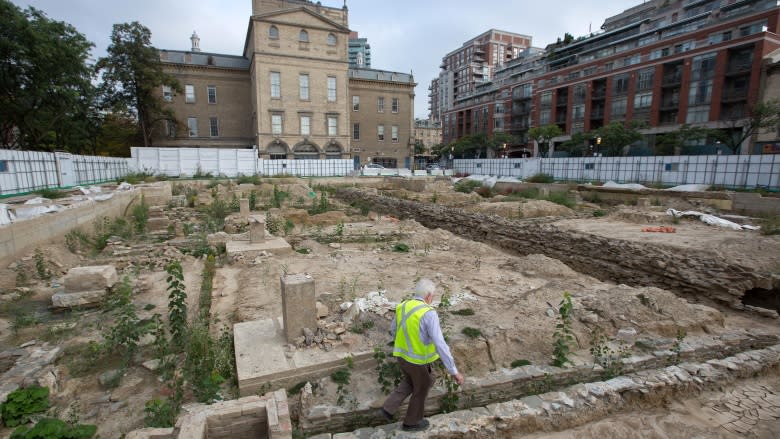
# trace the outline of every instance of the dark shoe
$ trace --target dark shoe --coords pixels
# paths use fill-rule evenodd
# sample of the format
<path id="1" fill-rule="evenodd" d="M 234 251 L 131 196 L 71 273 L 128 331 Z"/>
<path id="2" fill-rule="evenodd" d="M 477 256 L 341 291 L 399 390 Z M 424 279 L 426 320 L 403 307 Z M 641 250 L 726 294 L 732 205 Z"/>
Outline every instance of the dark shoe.
<path id="1" fill-rule="evenodd" d="M 426 430 L 429 426 L 430 424 L 428 420 L 427 419 L 423 419 L 419 424 L 413 426 L 409 426 L 405 424 L 402 424 L 402 430 L 407 431 L 422 431 Z"/>
<path id="2" fill-rule="evenodd" d="M 392 415 L 387 411 L 383 408 L 382 407 L 379 411 L 379 413 L 388 423 L 392 423 L 394 420 Z"/>

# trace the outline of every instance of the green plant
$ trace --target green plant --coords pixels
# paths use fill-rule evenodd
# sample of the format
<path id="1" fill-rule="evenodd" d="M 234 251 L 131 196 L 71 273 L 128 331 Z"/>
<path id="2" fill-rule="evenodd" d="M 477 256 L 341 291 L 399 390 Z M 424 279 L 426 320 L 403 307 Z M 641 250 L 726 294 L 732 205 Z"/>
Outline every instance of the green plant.
<path id="1" fill-rule="evenodd" d="M 574 340 L 572 327 L 573 319 L 573 305 L 571 300 L 571 296 L 568 292 L 564 292 L 564 298 L 559 304 L 559 321 L 556 325 L 556 329 L 553 335 L 553 358 L 552 365 L 558 367 L 563 367 L 567 364 L 573 364 L 569 358 L 571 350 L 571 345 Z"/>
<path id="2" fill-rule="evenodd" d="M 188 236 L 192 234 L 194 230 L 194 225 L 190 223 L 183 223 L 182 227 L 184 236 Z"/>
<path id="3" fill-rule="evenodd" d="M 452 376 L 449 373 L 444 366 L 442 362 L 437 362 L 439 369 L 439 374 L 443 377 L 443 381 L 446 393 L 441 398 L 440 408 L 443 413 L 449 413 L 458 410 L 459 395 L 458 395 L 457 390 L 459 386 Z"/>
<path id="4" fill-rule="evenodd" d="M 354 366 L 353 360 L 351 356 L 347 356 L 345 359 L 346 368 L 339 369 L 332 373 L 331 376 L 332 381 L 337 384 L 337 404 L 342 405 L 346 401 L 347 393 L 346 386 L 350 385 L 351 371 Z"/>
<path id="5" fill-rule="evenodd" d="M 374 327 L 374 322 L 371 320 L 367 320 L 365 321 L 356 323 L 348 329 L 349 331 L 357 334 L 363 334 L 368 330 Z"/>
<path id="6" fill-rule="evenodd" d="M 146 203 L 143 195 L 139 204 L 134 205 L 131 211 L 131 215 L 134 227 L 135 232 L 138 234 L 143 234 L 146 230 L 148 222 L 149 216 L 149 207 Z"/>
<path id="7" fill-rule="evenodd" d="M 482 186 L 482 182 L 477 180 L 464 179 L 457 182 L 453 187 L 455 191 L 463 193 L 469 193 Z"/>
<path id="8" fill-rule="evenodd" d="M 288 219 L 286 219 L 284 223 L 283 230 L 285 236 L 287 236 L 294 230 L 295 226 L 295 225 L 292 220 Z"/>
<path id="9" fill-rule="evenodd" d="M 95 425 L 88 425 L 84 424 L 72 425 L 58 419 L 50 418 L 44 418 L 39 421 L 31 428 L 24 426 L 17 428 L 11 435 L 9 439 L 88 439 L 93 437 L 98 429 Z"/>
<path id="10" fill-rule="evenodd" d="M 313 201 L 312 207 L 308 211 L 310 215 L 314 215 L 324 213 L 330 211 L 331 209 L 330 203 L 328 199 L 326 191 L 322 191 L 320 195 L 319 201 L 318 203 L 316 197 Z"/>
<path id="11" fill-rule="evenodd" d="M 252 190 L 249 195 L 248 197 L 249 205 L 249 209 L 250 211 L 254 211 L 256 209 L 257 205 L 257 192 L 256 190 Z"/>
<path id="12" fill-rule="evenodd" d="M 482 336 L 482 333 L 480 329 L 469 327 L 464 327 L 461 332 L 465 335 L 470 338 L 477 338 Z"/>
<path id="13" fill-rule="evenodd" d="M 290 193 L 279 190 L 278 185 L 275 184 L 273 187 L 272 207 L 277 208 L 281 208 L 284 200 L 288 197 Z"/>
<path id="14" fill-rule="evenodd" d="M 155 397 L 154 399 L 147 401 L 144 408 L 144 423 L 146 427 L 163 428 L 168 428 L 173 427 L 176 419 L 177 410 L 170 400 L 163 400 Z"/>
<path id="15" fill-rule="evenodd" d="M 26 272 L 21 266 L 17 268 L 17 270 L 15 280 L 16 286 L 23 286 L 28 284 L 29 280 Z"/>
<path id="16" fill-rule="evenodd" d="M 672 346 L 671 351 L 673 352 L 673 356 L 672 360 L 674 365 L 680 364 L 681 360 L 682 344 L 684 340 L 688 333 L 682 328 L 678 328 L 674 345 Z"/>
<path id="17" fill-rule="evenodd" d="M 240 174 L 237 179 L 237 183 L 240 184 L 250 184 L 259 185 L 261 182 L 260 176 L 256 174 L 250 175 L 246 175 Z"/>
<path id="18" fill-rule="evenodd" d="M 51 278 L 51 273 L 49 269 L 48 264 L 45 260 L 42 252 L 39 247 L 35 249 L 34 258 L 35 262 L 36 272 L 39 278 L 43 280 L 47 280 Z"/>
<path id="19" fill-rule="evenodd" d="M 285 223 L 284 218 L 274 215 L 272 215 L 269 210 L 266 214 L 266 228 L 271 235 L 276 235 L 283 231 Z"/>
<path id="20" fill-rule="evenodd" d="M 336 226 L 334 233 L 334 237 L 336 238 L 338 242 L 340 242 L 344 235 L 344 224 L 343 222 L 339 222 Z"/>
<path id="21" fill-rule="evenodd" d="M 528 360 L 522 359 L 518 359 L 520 360 L 515 360 L 511 362 L 511 367 L 514 368 L 530 365 L 532 363 Z"/>
<path id="22" fill-rule="evenodd" d="M 456 311 L 451 311 L 451 314 L 463 316 L 471 316 L 475 314 L 474 310 L 470 308 L 464 308 L 466 309 L 454 310 Z"/>
<path id="23" fill-rule="evenodd" d="M 604 217 L 606 214 L 606 212 L 602 210 L 598 209 L 593 212 L 593 216 L 596 217 Z"/>
<path id="24" fill-rule="evenodd" d="M 435 193 L 431 196 L 431 198 L 430 202 L 433 204 L 436 204 L 438 200 L 438 195 L 439 194 Z"/>
<path id="25" fill-rule="evenodd" d="M 8 427 L 15 427 L 29 422 L 32 415 L 43 412 L 49 408 L 49 389 L 45 387 L 35 386 L 29 387 L 15 390 L 8 395 L 5 403 L 0 406 L 0 413 L 3 423 Z"/>
<path id="26" fill-rule="evenodd" d="M 760 233 L 765 236 L 778 235 L 780 234 L 780 216 L 773 216 L 775 217 L 764 218 L 760 223 L 761 226 Z"/>
<path id="27" fill-rule="evenodd" d="M 32 192 L 42 198 L 51 199 L 58 199 L 63 198 L 68 195 L 66 192 L 55 189 L 47 188 L 36 190 Z"/>
<path id="28" fill-rule="evenodd" d="M 653 199 L 651 203 L 653 207 L 654 206 L 661 206 L 662 203 L 658 197 L 657 197 Z"/>
<path id="29" fill-rule="evenodd" d="M 106 337 L 106 347 L 108 352 L 120 352 L 125 360 L 125 364 L 129 364 L 137 350 L 139 340 L 146 332 L 146 327 L 141 325 L 132 300 L 132 288 L 129 279 L 126 275 L 121 284 L 115 293 L 114 300 L 116 304 L 115 312 L 115 322 L 113 326 Z"/>
<path id="30" fill-rule="evenodd" d="M 91 246 L 91 242 L 88 236 L 83 232 L 77 229 L 73 229 L 65 235 L 65 241 L 66 247 L 70 252 L 75 254 Z"/>
<path id="31" fill-rule="evenodd" d="M 103 345 L 91 340 L 90 342 L 76 345 L 65 349 L 64 356 L 70 376 L 77 377 L 82 377 L 94 373 L 102 365 L 102 361 L 105 357 L 106 353 Z"/>
<path id="32" fill-rule="evenodd" d="M 166 267 L 169 298 L 168 308 L 169 312 L 169 328 L 172 344 L 176 349 L 180 350 L 184 347 L 186 334 L 187 318 L 186 299 L 187 297 L 184 282 L 182 267 L 180 261 L 173 261 Z"/>
<path id="33" fill-rule="evenodd" d="M 393 250 L 395 252 L 409 252 L 409 247 L 407 244 L 403 243 L 398 243 L 394 245 Z"/>
<path id="34" fill-rule="evenodd" d="M 379 347 L 375 347 L 373 357 L 376 361 L 377 364 L 375 368 L 378 374 L 377 382 L 379 383 L 384 394 L 389 394 L 393 389 L 399 385 L 402 379 L 403 374 L 397 361 L 387 361 L 388 355 Z"/>
<path id="35" fill-rule="evenodd" d="M 555 180 L 553 176 L 548 174 L 540 173 L 539 173 L 528 178 L 526 181 L 532 183 L 554 183 Z"/>
<path id="36" fill-rule="evenodd" d="M 567 194 L 559 192 L 552 192 L 545 198 L 549 201 L 570 208 L 576 207 L 576 202 L 569 198 Z"/>
<path id="37" fill-rule="evenodd" d="M 311 253 L 311 249 L 307 248 L 300 248 L 295 250 L 297 251 L 295 252 L 306 255 Z"/>
<path id="38" fill-rule="evenodd" d="M 41 322 L 37 317 L 34 312 L 27 310 L 22 307 L 14 307 L 11 311 L 13 318 L 11 322 L 11 330 L 14 335 L 17 335 L 19 331 L 24 328 L 36 325 Z"/>
<path id="39" fill-rule="evenodd" d="M 602 377 L 604 379 L 610 379 L 623 374 L 623 364 L 622 360 L 630 356 L 630 347 L 622 340 L 618 342 L 618 347 L 615 349 L 611 347 L 610 340 L 600 327 L 596 327 L 591 334 L 591 346 L 589 350 L 594 358 L 594 363 L 600 365 L 604 370 Z"/>

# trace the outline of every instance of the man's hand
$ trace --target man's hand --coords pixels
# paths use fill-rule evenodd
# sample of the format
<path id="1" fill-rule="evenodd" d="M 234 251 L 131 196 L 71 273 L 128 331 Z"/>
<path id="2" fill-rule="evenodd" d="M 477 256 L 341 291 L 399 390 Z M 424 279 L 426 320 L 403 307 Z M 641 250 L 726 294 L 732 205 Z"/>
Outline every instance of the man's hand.
<path id="1" fill-rule="evenodd" d="M 457 375 L 453 375 L 453 377 L 456 383 L 461 386 L 464 384 L 465 380 L 464 376 L 460 373 L 455 374 Z"/>

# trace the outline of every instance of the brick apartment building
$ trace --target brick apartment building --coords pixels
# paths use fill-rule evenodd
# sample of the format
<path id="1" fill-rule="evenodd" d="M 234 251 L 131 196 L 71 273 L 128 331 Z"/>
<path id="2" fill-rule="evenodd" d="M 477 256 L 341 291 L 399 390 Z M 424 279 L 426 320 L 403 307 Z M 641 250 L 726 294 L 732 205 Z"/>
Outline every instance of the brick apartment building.
<path id="1" fill-rule="evenodd" d="M 484 133 L 490 136 L 499 131 L 514 135 L 521 141 L 511 147 L 510 156 L 517 156 L 527 148 L 534 148 L 526 135 L 531 127 L 557 124 L 566 135 L 553 140 L 560 142 L 570 139 L 573 134 L 593 130 L 615 121 L 645 123 L 649 128 L 643 131 L 651 147 L 656 134 L 677 130 L 683 123 L 726 131 L 741 131 L 740 121 L 747 117 L 751 107 L 761 100 L 780 97 L 775 86 L 761 86 L 768 82 L 767 75 L 777 71 L 776 63 L 766 62 L 780 46 L 780 38 L 777 34 L 780 9 L 776 0 L 658 0 L 644 2 L 604 21 L 601 32 L 565 43 L 552 44 L 544 50 L 529 48 L 506 62 L 489 81 L 477 84 L 473 91 L 454 98 L 450 109 L 442 111 L 443 141 L 448 143 L 468 134 Z M 741 148 L 742 153 L 754 152 L 751 138 Z M 777 141 L 775 134 L 759 139 L 767 142 Z M 442 74 L 434 82 L 441 82 Z"/>
<path id="2" fill-rule="evenodd" d="M 335 8 L 304 0 L 252 0 L 253 10 L 250 18 L 243 56 L 201 52 L 198 35 L 192 35 L 192 47 L 189 51 L 161 50 L 160 57 L 165 71 L 174 75 L 183 86 L 184 92 L 178 96 L 165 87 L 160 92 L 174 113 L 177 121 L 161 122 L 155 133 L 154 142 L 157 146 L 236 148 L 257 148 L 260 157 L 266 159 L 354 159 L 356 163 L 365 163 L 369 157 L 382 157 L 382 163 L 394 166 L 411 162 L 414 80 L 409 74 L 378 70 L 350 68 L 348 14 L 347 6 Z M 355 101 L 375 102 L 381 98 L 387 101 L 387 113 L 355 111 Z M 357 125 L 365 135 L 353 141 Z M 375 133 L 386 129 L 386 141 Z"/>

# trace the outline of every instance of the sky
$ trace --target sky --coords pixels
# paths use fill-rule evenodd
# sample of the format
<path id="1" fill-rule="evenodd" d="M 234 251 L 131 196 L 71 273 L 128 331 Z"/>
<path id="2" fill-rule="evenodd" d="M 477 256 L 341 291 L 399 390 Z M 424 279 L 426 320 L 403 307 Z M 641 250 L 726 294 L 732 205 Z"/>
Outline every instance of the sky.
<path id="1" fill-rule="evenodd" d="M 577 37 L 598 31 L 606 18 L 645 1 L 639 0 L 347 0 L 350 28 L 366 38 L 371 46 L 372 68 L 414 74 L 416 82 L 415 117 L 428 118 L 428 87 L 432 79 L 437 77 L 442 58 L 468 40 L 492 28 L 531 36 L 534 47 L 545 47 L 567 32 Z M 251 9 L 251 0 L 10 0 L 22 9 L 31 6 L 45 12 L 50 18 L 71 24 L 94 44 L 93 58 L 105 56 L 113 24 L 137 21 L 149 28 L 152 33 L 152 44 L 159 49 L 188 50 L 191 46 L 189 38 L 194 30 L 199 34 L 202 52 L 242 55 Z M 321 0 L 324 6 L 341 7 L 344 0 Z"/>

